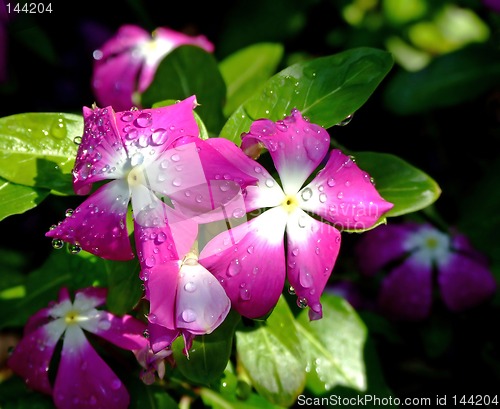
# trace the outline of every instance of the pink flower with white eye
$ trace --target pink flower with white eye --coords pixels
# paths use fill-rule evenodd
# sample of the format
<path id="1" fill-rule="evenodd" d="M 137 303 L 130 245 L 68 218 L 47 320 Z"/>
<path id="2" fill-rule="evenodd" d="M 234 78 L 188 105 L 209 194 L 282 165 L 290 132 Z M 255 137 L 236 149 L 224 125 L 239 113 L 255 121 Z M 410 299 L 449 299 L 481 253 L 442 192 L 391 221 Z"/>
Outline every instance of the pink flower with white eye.
<path id="1" fill-rule="evenodd" d="M 474 249 L 466 236 L 455 231 L 449 232 L 442 231 L 427 223 L 404 222 L 399 224 L 389 224 L 370 231 L 361 237 L 356 248 L 361 272 L 366 275 L 372 276 L 389 266 L 388 274 L 383 278 L 377 302 L 381 311 L 393 319 L 415 321 L 427 318 L 430 314 L 433 300 L 433 278 L 435 274 L 443 302 L 450 311 L 459 312 L 478 305 L 492 296 L 495 292 L 497 286 L 493 275 L 484 256 Z"/>
<path id="2" fill-rule="evenodd" d="M 139 350 L 147 346 L 147 341 L 144 337 L 145 324 L 129 315 L 120 317 L 95 308 L 105 303 L 106 289 L 92 287 L 77 291 L 72 302 L 67 289 L 61 289 L 58 301 L 41 310 L 31 317 L 26 324 L 23 337 L 9 358 L 7 364 L 15 373 L 24 378 L 29 387 L 43 393 L 52 395 L 55 405 L 59 409 L 73 409 L 94 407 L 99 408 L 127 408 L 130 400 L 129 395 L 123 383 L 96 352 L 86 337 L 85 331 L 92 333 L 121 348 L 132 351 Z M 57 345 L 62 338 L 62 348 L 54 384 L 49 380 L 49 367 Z"/>
<path id="3" fill-rule="evenodd" d="M 184 352 L 187 356 L 195 336 L 199 335 L 210 334 L 224 321 L 231 307 L 231 303 L 222 286 L 213 275 L 198 262 L 198 258 L 195 252 L 191 251 L 184 256 L 183 260 L 171 260 L 143 270 L 142 275 L 145 285 L 145 297 L 150 303 L 149 323 L 148 330 L 150 342 L 153 353 L 157 353 L 169 347 L 179 335 L 183 336 L 185 345 Z"/>
<path id="4" fill-rule="evenodd" d="M 148 240 L 148 246 L 137 246 L 144 250 L 150 246 L 155 255 L 143 250 L 139 256 L 150 267 L 154 263 L 178 258 L 178 254 L 166 246 L 166 237 L 175 237 L 176 250 L 183 254 L 189 251 L 197 233 L 197 224 L 192 217 L 210 211 L 231 199 L 248 183 L 253 183 L 254 179 L 240 171 L 212 147 L 209 141 L 199 139 L 199 131 L 193 112 L 197 99 L 193 96 L 176 104 L 160 108 L 127 111 L 115 113 L 111 107 L 90 109 L 84 108 L 84 133 L 78 150 L 73 172 L 73 183 L 76 194 L 87 194 L 91 191 L 93 183 L 108 181 L 94 192 L 63 221 L 49 231 L 46 236 L 72 243 L 91 253 L 106 259 L 125 260 L 134 258 L 126 225 L 127 206 L 132 203 L 136 244 Z M 224 182 L 228 184 L 226 190 L 211 188 L 217 184 L 218 173 L 226 175 Z M 165 197 L 176 206 L 171 206 L 164 202 Z"/>
<path id="5" fill-rule="evenodd" d="M 382 198 L 371 182 L 368 174 L 360 169 L 352 159 L 336 149 L 329 153 L 325 166 L 306 184 L 308 179 L 328 154 L 330 139 L 325 129 L 303 119 L 299 111 L 294 108 L 290 116 L 276 122 L 266 119 L 257 120 L 251 125 L 250 132 L 242 135 L 242 148 L 247 152 L 257 143 L 268 149 L 280 178 L 282 186 L 257 162 L 249 158 L 241 151 L 236 160 L 243 171 L 258 178 L 257 185 L 244 188 L 246 211 L 251 212 L 257 209 L 265 209 L 260 215 L 237 227 L 222 233 L 207 244 L 200 254 L 200 262 L 216 276 L 223 285 L 232 302 L 233 307 L 242 315 L 251 318 L 257 318 L 265 315 L 275 306 L 287 279 L 298 297 L 298 303 L 300 307 L 310 306 L 309 319 L 319 319 L 322 315 L 320 297 L 334 265 L 340 246 L 340 233 L 337 228 L 358 230 L 372 227 L 393 205 Z M 286 232 L 286 258 L 284 236 Z"/>
<path id="6" fill-rule="evenodd" d="M 174 49 L 182 45 L 190 45 L 197 46 L 208 52 L 213 52 L 214 46 L 204 35 L 192 36 L 164 27 L 158 28 L 151 33 L 136 25 L 122 25 L 114 36 L 104 43 L 102 47 L 93 53 L 94 59 L 92 82 L 92 88 L 98 104 L 102 106 L 111 106 L 116 110 L 127 110 L 134 106 L 140 107 L 136 94 L 144 92 L 152 82 L 158 66 L 162 59 Z"/>

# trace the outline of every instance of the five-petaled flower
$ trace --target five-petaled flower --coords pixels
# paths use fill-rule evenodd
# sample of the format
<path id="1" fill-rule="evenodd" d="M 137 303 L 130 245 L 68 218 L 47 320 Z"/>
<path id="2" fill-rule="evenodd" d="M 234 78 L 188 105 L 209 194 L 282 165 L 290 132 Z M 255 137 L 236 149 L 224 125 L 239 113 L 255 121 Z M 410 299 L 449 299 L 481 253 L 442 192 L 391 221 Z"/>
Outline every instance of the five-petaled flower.
<path id="1" fill-rule="evenodd" d="M 362 273 L 371 276 L 387 268 L 389 273 L 383 279 L 377 301 L 381 311 L 394 319 L 407 320 L 421 320 L 429 316 L 433 299 L 433 282 L 435 273 L 443 302 L 449 310 L 457 312 L 477 305 L 488 299 L 496 290 L 496 283 L 484 256 L 474 249 L 466 236 L 455 231 L 447 232 L 439 230 L 428 223 L 405 222 L 398 224 L 389 224 L 365 233 L 360 239 L 356 249 L 358 262 Z"/>
<path id="2" fill-rule="evenodd" d="M 245 223 L 220 234 L 210 241 L 200 253 L 200 262 L 219 279 L 231 299 L 233 307 L 242 315 L 251 318 L 262 317 L 274 307 L 283 289 L 286 278 L 298 297 L 299 307 L 310 306 L 309 317 L 316 320 L 322 316 L 320 297 L 334 265 L 340 248 L 340 232 L 337 228 L 358 230 L 372 227 L 393 205 L 382 198 L 374 187 L 368 174 L 360 169 L 352 158 L 337 150 L 330 152 L 325 166 L 310 181 L 306 182 L 329 153 L 330 137 L 325 129 L 304 119 L 298 110 L 293 109 L 290 116 L 276 122 L 266 119 L 257 120 L 252 124 L 249 132 L 242 135 L 242 149 L 234 159 L 242 170 L 258 179 L 258 184 L 244 188 L 246 211 L 251 213 L 257 209 L 266 209 L 263 213 Z M 256 143 L 268 149 L 280 178 L 282 187 L 261 164 L 246 156 L 243 151 L 254 151 Z M 284 236 L 285 230 L 287 239 L 285 247 Z"/>
<path id="3" fill-rule="evenodd" d="M 60 290 L 58 301 L 42 309 L 31 317 L 26 324 L 23 337 L 8 360 L 8 366 L 16 373 L 25 379 L 27 385 L 36 390 L 52 395 L 55 404 L 58 409 L 88 407 L 126 409 L 130 400 L 129 395 L 122 381 L 99 356 L 85 335 L 85 331 L 92 333 L 121 348 L 132 351 L 144 349 L 147 345 L 147 341 L 144 337 L 145 324 L 129 315 L 120 317 L 96 308 L 104 304 L 106 300 L 106 289 L 92 287 L 76 291 L 73 302 L 66 287 Z M 49 370 L 57 345 L 63 339 L 57 372 L 53 385 L 50 379 Z"/>
<path id="4" fill-rule="evenodd" d="M 139 256 L 146 267 L 151 267 L 154 263 L 177 258 L 166 244 L 168 237 L 173 237 L 180 253 L 185 254 L 189 251 L 197 233 L 197 225 L 193 218 L 213 210 L 236 197 L 243 187 L 255 180 L 239 170 L 211 146 L 211 142 L 199 139 L 199 130 L 193 112 L 197 99 L 193 96 L 175 104 L 160 108 L 127 111 L 115 113 L 111 107 L 90 109 L 84 108 L 84 133 L 78 150 L 73 172 L 73 184 L 76 194 L 88 194 L 95 182 L 110 181 L 101 186 L 59 224 L 48 231 L 45 236 L 66 241 L 102 258 L 116 260 L 126 260 L 134 258 L 127 228 L 127 209 L 131 201 L 134 218 L 134 234 L 137 247 L 141 250 Z"/>
<path id="5" fill-rule="evenodd" d="M 137 96 L 146 90 L 152 82 L 158 66 L 163 58 L 174 49 L 182 45 L 191 45 L 199 47 L 208 52 L 213 52 L 215 46 L 203 35 L 192 36 L 164 27 L 160 27 L 154 30 L 151 34 L 139 26 L 127 24 L 120 27 L 117 33 L 93 53 L 94 63 L 92 81 L 92 88 L 98 104 L 102 106 L 111 106 L 118 111 L 123 111 L 141 105 Z"/>

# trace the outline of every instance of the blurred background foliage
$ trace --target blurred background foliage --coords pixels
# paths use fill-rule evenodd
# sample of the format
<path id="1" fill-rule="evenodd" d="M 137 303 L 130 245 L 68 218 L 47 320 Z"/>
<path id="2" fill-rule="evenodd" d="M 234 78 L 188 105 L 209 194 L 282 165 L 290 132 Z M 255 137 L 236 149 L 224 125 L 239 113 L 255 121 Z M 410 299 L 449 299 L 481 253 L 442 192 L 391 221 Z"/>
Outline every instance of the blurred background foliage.
<path id="1" fill-rule="evenodd" d="M 500 136 L 500 13 L 477 0 L 266 0 L 174 3 L 151 0 L 111 1 L 105 8 L 101 1 L 90 0 L 82 3 L 52 3 L 52 13 L 9 15 L 0 10 L 0 117 L 25 112 L 63 112 L 80 114 L 83 105 L 89 106 L 95 101 L 91 91 L 92 53 L 124 23 L 137 24 L 151 31 L 162 25 L 190 34 L 205 34 L 215 45 L 215 57 L 220 60 L 245 46 L 264 41 L 284 44 L 282 68 L 301 60 L 335 53 L 359 46 L 369 46 L 391 51 L 396 62 L 393 69 L 368 101 L 346 126 L 330 128 L 330 133 L 337 142 L 353 151 L 375 151 L 395 154 L 432 176 L 440 185 L 443 193 L 434 206 L 418 215 L 448 226 L 456 226 L 471 239 L 474 246 L 488 257 L 497 280 L 500 276 L 500 254 L 497 236 L 500 204 L 498 143 Z M 437 303 L 429 320 L 418 323 L 393 323 L 371 312 L 360 313 L 372 336 L 388 386 L 398 395 L 435 394 L 457 391 L 464 393 L 491 393 L 498 390 L 500 375 L 499 337 L 496 333 L 500 303 L 497 295 L 491 302 L 461 314 L 452 314 Z M 49 257 L 52 247 L 44 234 L 66 209 L 80 203 L 80 197 L 48 198 L 37 208 L 20 215 L 11 216 L 1 222 L 0 254 L 3 288 L 7 288 L 8 271 L 33 271 Z M 356 243 L 356 235 L 345 235 L 344 243 L 332 280 L 359 280 L 350 248 Z M 369 296 L 377 283 L 362 283 Z"/>

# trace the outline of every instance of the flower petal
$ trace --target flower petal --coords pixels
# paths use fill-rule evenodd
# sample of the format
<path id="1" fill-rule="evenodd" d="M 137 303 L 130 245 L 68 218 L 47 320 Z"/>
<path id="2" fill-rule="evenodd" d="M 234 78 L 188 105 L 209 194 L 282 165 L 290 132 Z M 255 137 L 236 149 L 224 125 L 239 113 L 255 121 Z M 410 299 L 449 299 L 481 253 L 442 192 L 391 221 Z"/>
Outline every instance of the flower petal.
<path id="1" fill-rule="evenodd" d="M 180 335 L 180 331 L 177 329 L 169 329 L 161 325 L 150 323 L 149 322 L 148 327 L 149 340 L 151 345 L 151 348 L 154 353 L 158 353 L 171 345 L 174 340 Z"/>
<path id="2" fill-rule="evenodd" d="M 226 158 L 233 158 L 233 162 L 237 165 L 240 170 L 255 180 L 249 180 L 246 186 L 242 186 L 244 194 L 247 213 L 259 208 L 274 207 L 282 203 L 285 197 L 284 193 L 280 186 L 270 174 L 262 165 L 245 155 L 244 152 L 233 143 L 223 138 L 211 138 L 206 141 Z"/>
<path id="3" fill-rule="evenodd" d="M 381 225 L 372 230 L 362 233 L 357 242 L 355 249 L 358 265 L 362 273 L 368 275 L 374 275 L 388 264 L 403 258 L 407 252 L 404 244 L 407 240 L 414 232 L 414 230 L 418 225 L 405 223 L 403 224 L 395 224 Z"/>
<path id="4" fill-rule="evenodd" d="M 74 409 L 94 407 L 125 409 L 129 406 L 129 395 L 123 383 L 97 354 L 86 338 L 82 330 L 77 325 L 71 325 L 67 330 L 64 339 L 60 362 L 54 386 L 53 398 L 57 407 L 63 409 Z"/>
<path id="5" fill-rule="evenodd" d="M 288 245 L 287 250 L 287 277 L 298 298 L 297 302 L 299 306 L 305 306 L 306 304 L 310 307 L 309 316 L 311 320 L 322 318 L 322 310 L 320 298 L 331 273 L 340 249 L 340 232 L 334 227 L 313 219 L 302 210 L 298 209 L 290 215 L 286 228 Z"/>
<path id="6" fill-rule="evenodd" d="M 7 365 L 18 375 L 25 379 L 26 384 L 33 389 L 48 394 L 52 394 L 52 387 L 49 378 L 49 366 L 57 344 L 65 329 L 64 321 L 61 319 L 50 322 L 35 329 L 35 325 L 39 325 L 43 319 L 46 323 L 48 316 L 48 309 L 43 309 L 29 320 L 28 324 L 29 332 L 25 331 L 24 336 L 16 346 L 12 354 L 7 361 Z"/>
<path id="7" fill-rule="evenodd" d="M 57 238 L 70 243 L 79 245 L 82 249 L 100 257 L 113 260 L 128 260 L 134 258 L 126 226 L 126 215 L 129 199 L 129 192 L 126 182 L 122 180 L 115 180 L 101 187 L 82 203 L 73 213 L 57 226 L 46 233 L 46 237 Z"/>
<path id="8" fill-rule="evenodd" d="M 176 327 L 186 330 L 195 335 L 209 334 L 223 322 L 227 315 L 231 307 L 231 303 L 222 286 L 213 275 L 194 259 L 188 257 L 183 263 L 180 269 L 176 299 Z"/>
<path id="9" fill-rule="evenodd" d="M 262 143 L 269 151 L 282 182 L 285 193 L 294 194 L 300 189 L 305 181 L 318 166 L 328 152 L 330 140 L 329 135 L 325 129 L 304 119 L 298 110 L 292 109 L 291 115 L 277 122 L 273 122 L 267 119 L 261 119 L 253 122 L 249 132 L 242 135 L 242 145 L 243 150 L 249 149 L 252 144 Z"/>
<path id="10" fill-rule="evenodd" d="M 360 169 L 354 161 L 339 150 L 333 150 L 324 169 L 322 169 L 310 183 L 302 189 L 299 195 L 300 201 L 300 207 L 304 210 L 317 214 L 340 228 L 349 229 L 367 229 L 371 227 L 379 220 L 382 215 L 392 208 L 393 204 L 383 199 L 373 185 L 368 174 Z"/>
<path id="11" fill-rule="evenodd" d="M 461 311 L 476 306 L 491 297 L 496 292 L 496 283 L 494 277 L 488 267 L 481 262 L 465 254 L 457 253 L 452 253 L 445 263 L 440 263 L 438 267 L 438 282 L 443 300 L 446 306 L 453 311 Z"/>
<path id="12" fill-rule="evenodd" d="M 283 289 L 285 277 L 284 243 L 283 239 L 286 222 L 288 215 L 282 208 L 278 207 L 266 211 L 259 216 L 226 232 L 221 233 L 209 242 L 202 250 L 200 256 L 200 263 L 215 275 L 224 288 L 231 301 L 234 308 L 242 315 L 249 318 L 256 318 L 264 316 L 275 306 Z"/>
<path id="13" fill-rule="evenodd" d="M 127 162 L 127 155 L 116 124 L 115 115 L 112 107 L 91 109 L 87 107 L 83 107 L 84 127 L 84 131 L 81 142 L 78 149 L 73 171 L 73 185 L 75 193 L 81 195 L 87 195 L 91 190 L 93 183 L 108 179 L 116 179 L 124 176 L 124 168 Z"/>
<path id="14" fill-rule="evenodd" d="M 432 300 L 432 267 L 431 263 L 425 264 L 420 260 L 415 257 L 410 256 L 400 265 L 394 268 L 383 280 L 378 300 L 379 306 L 383 312 L 393 319 L 400 320 L 420 320 L 426 318 L 430 312 Z"/>
<path id="15" fill-rule="evenodd" d="M 135 350 L 143 348 L 149 344 L 143 334 L 146 329 L 146 324 L 129 315 L 124 315 L 119 317 L 106 311 L 101 311 L 100 318 L 97 326 L 92 329 L 85 328 L 106 340 L 121 348 L 129 350 Z"/>
<path id="16" fill-rule="evenodd" d="M 181 260 L 173 260 L 155 266 L 149 270 L 148 278 L 145 282 L 148 292 L 148 296 L 150 303 L 150 312 L 148 316 L 149 322 L 158 326 L 161 326 L 171 330 L 177 330 L 176 319 L 176 301 L 178 277 L 181 264 Z"/>

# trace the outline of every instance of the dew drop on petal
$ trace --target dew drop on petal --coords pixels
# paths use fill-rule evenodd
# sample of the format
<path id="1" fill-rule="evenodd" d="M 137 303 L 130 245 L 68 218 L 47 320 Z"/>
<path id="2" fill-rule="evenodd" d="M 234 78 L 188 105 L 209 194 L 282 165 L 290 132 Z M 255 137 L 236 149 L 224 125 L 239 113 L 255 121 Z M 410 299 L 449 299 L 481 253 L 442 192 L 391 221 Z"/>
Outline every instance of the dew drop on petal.
<path id="1" fill-rule="evenodd" d="M 239 259 L 233 259 L 230 263 L 227 269 L 227 275 L 231 277 L 235 276 L 236 275 L 241 271 L 241 265 Z"/>
<path id="2" fill-rule="evenodd" d="M 61 239 L 53 239 L 52 242 L 52 247 L 55 249 L 61 249 L 63 247 L 64 243 Z"/>
<path id="3" fill-rule="evenodd" d="M 144 161 L 144 156 L 142 153 L 138 152 L 134 154 L 130 160 L 131 160 L 131 165 L 135 167 L 136 166 L 141 165 Z"/>
<path id="4" fill-rule="evenodd" d="M 117 379 L 115 379 L 111 384 L 111 389 L 116 390 L 118 390 L 122 385 L 121 381 Z"/>
<path id="5" fill-rule="evenodd" d="M 296 294 L 295 290 L 293 286 L 289 286 L 288 291 L 288 292 L 290 295 L 294 295 Z"/>
<path id="6" fill-rule="evenodd" d="M 78 254 L 82 249 L 80 245 L 76 244 L 70 244 L 72 245 L 68 245 L 68 249 L 71 255 L 72 254 Z"/>
<path id="7" fill-rule="evenodd" d="M 319 197 L 319 201 L 322 203 L 325 203 L 327 200 L 327 195 L 324 193 L 320 193 Z"/>
<path id="8" fill-rule="evenodd" d="M 131 122 L 133 119 L 133 113 L 129 111 L 122 114 L 121 119 L 124 122 Z"/>
<path id="9" fill-rule="evenodd" d="M 162 128 L 158 128 L 152 132 L 151 138 L 152 144 L 156 145 L 160 145 L 164 144 L 167 140 L 168 139 L 168 135 L 166 130 Z"/>
<path id="10" fill-rule="evenodd" d="M 197 288 L 195 283 L 191 281 L 184 285 L 184 290 L 190 293 L 195 292 Z"/>
<path id="11" fill-rule="evenodd" d="M 196 320 L 196 314 L 193 310 L 189 309 L 185 309 L 181 314 L 181 318 L 187 323 L 188 323 L 192 322 Z"/>
<path id="12" fill-rule="evenodd" d="M 274 186 L 274 180 L 270 179 L 268 179 L 265 181 L 265 185 L 270 188 Z"/>
<path id="13" fill-rule="evenodd" d="M 330 188 L 331 187 L 335 186 L 336 183 L 334 178 L 329 178 L 327 182 L 327 184 Z"/>
<path id="14" fill-rule="evenodd" d="M 246 301 L 250 300 L 251 297 L 250 290 L 246 288 L 241 288 L 240 291 L 240 296 L 241 300 Z"/>
<path id="15" fill-rule="evenodd" d="M 304 288 L 310 288 L 313 284 L 313 280 L 312 276 L 309 272 L 305 270 L 301 270 L 300 273 L 299 277 L 300 283 Z"/>
<path id="16" fill-rule="evenodd" d="M 304 201 L 308 201 L 312 197 L 313 193 L 311 189 L 310 188 L 306 188 L 302 191 L 301 196 Z"/>
<path id="17" fill-rule="evenodd" d="M 241 208 L 237 208 L 233 210 L 232 215 L 235 218 L 240 218 L 244 216 L 245 214 L 245 210 Z"/>
<path id="18" fill-rule="evenodd" d="M 342 191 L 340 191 L 339 193 L 338 191 L 337 197 L 338 199 L 342 199 L 344 195 Z"/>
<path id="19" fill-rule="evenodd" d="M 306 299 L 304 298 L 298 298 L 297 300 L 297 304 L 299 308 L 306 308 L 308 304 Z"/>
<path id="20" fill-rule="evenodd" d="M 151 113 L 147 112 L 142 112 L 144 113 L 139 114 L 136 120 L 136 125 L 142 128 L 143 128 L 151 126 L 152 122 L 152 117 Z"/>

